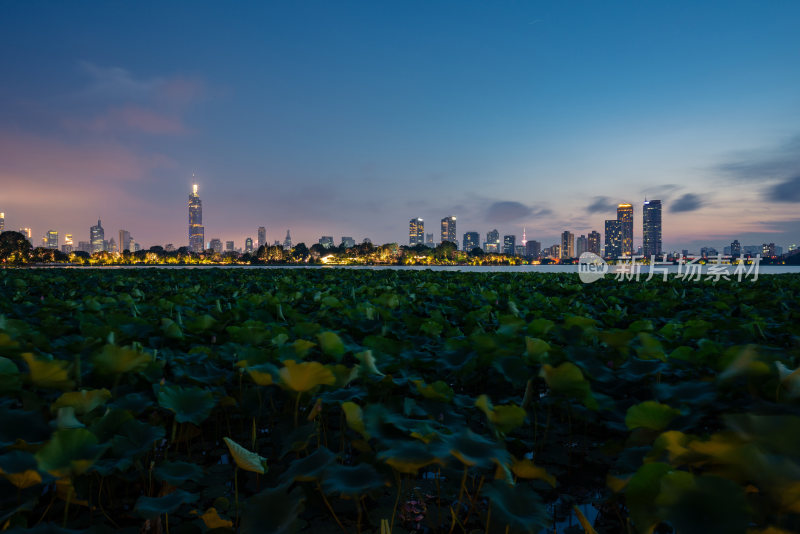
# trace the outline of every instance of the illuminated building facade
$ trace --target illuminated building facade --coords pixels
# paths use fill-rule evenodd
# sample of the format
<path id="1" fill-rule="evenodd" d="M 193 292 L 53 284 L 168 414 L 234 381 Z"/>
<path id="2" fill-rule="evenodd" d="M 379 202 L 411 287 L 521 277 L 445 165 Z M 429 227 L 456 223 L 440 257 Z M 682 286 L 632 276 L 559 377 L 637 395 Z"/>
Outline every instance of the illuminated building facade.
<path id="1" fill-rule="evenodd" d="M 605 249 L 604 256 L 608 258 L 616 258 L 622 256 L 621 245 L 622 236 L 621 231 L 621 222 L 618 220 L 605 220 Z"/>
<path id="2" fill-rule="evenodd" d="M 249 237 L 245 239 L 245 245 L 244 252 L 247 254 L 252 254 L 253 252 L 253 242 L 252 238 Z"/>
<path id="3" fill-rule="evenodd" d="M 574 234 L 568 231 L 564 231 L 561 236 L 560 258 L 564 259 L 568 258 L 572 258 L 575 256 L 574 251 Z"/>
<path id="4" fill-rule="evenodd" d="M 292 246 L 292 240 L 289 229 L 287 229 L 286 237 L 285 238 L 283 244 L 283 248 L 286 250 L 291 250 Z"/>
<path id="5" fill-rule="evenodd" d="M 49 230 L 47 233 L 45 246 L 48 248 L 57 250 L 59 246 L 59 236 L 57 231 L 53 230 Z"/>
<path id="6" fill-rule="evenodd" d="M 409 223 L 409 245 L 411 246 L 420 245 L 424 244 L 424 222 L 422 218 L 412 218 Z"/>
<path id="7" fill-rule="evenodd" d="M 503 239 L 503 253 L 509 255 L 514 255 L 515 251 L 516 241 L 516 235 L 505 235 Z"/>
<path id="8" fill-rule="evenodd" d="M 587 242 L 587 251 L 596 254 L 600 255 L 601 251 L 601 236 L 597 231 L 593 231 L 588 234 Z"/>
<path id="9" fill-rule="evenodd" d="M 65 234 L 65 240 L 63 245 L 61 249 L 63 253 L 68 254 L 72 253 L 74 249 L 73 236 L 72 234 Z"/>
<path id="10" fill-rule="evenodd" d="M 4 222 L 5 216 L 4 212 L 0 212 L 0 233 L 4 231 L 4 227 L 5 221 Z"/>
<path id="11" fill-rule="evenodd" d="M 441 219 L 441 242 L 448 241 L 458 245 L 457 239 L 456 228 L 456 216 L 449 216 Z"/>
<path id="12" fill-rule="evenodd" d="M 334 241 L 333 236 L 322 236 L 318 241 L 318 243 L 324 247 L 326 249 L 328 249 L 334 246 Z"/>
<path id="13" fill-rule="evenodd" d="M 620 239 L 621 255 L 626 256 L 632 256 L 634 251 L 633 244 L 633 238 L 634 234 L 633 229 L 634 214 L 632 205 L 627 203 L 618 204 L 617 213 L 617 219 L 620 224 Z"/>
<path id="14" fill-rule="evenodd" d="M 660 200 L 644 201 L 643 210 L 643 241 L 642 252 L 645 257 L 648 258 L 654 255 L 659 257 L 662 253 L 662 204 Z"/>
<path id="15" fill-rule="evenodd" d="M 90 227 L 90 235 L 91 251 L 92 253 L 101 252 L 104 250 L 104 230 L 99 219 L 97 225 Z"/>
<path id="16" fill-rule="evenodd" d="M 221 254 L 222 252 L 222 242 L 221 240 L 217 238 L 213 238 L 210 242 L 209 247 L 213 252 L 217 254 Z"/>
<path id="17" fill-rule="evenodd" d="M 466 252 L 471 252 L 475 248 L 480 248 L 480 238 L 478 232 L 465 232 L 463 236 L 463 250 Z"/>
<path id="18" fill-rule="evenodd" d="M 730 255 L 733 257 L 740 257 L 742 254 L 742 248 L 740 243 L 738 240 L 734 240 L 731 244 L 730 249 Z M 791 251 L 791 246 L 790 249 Z"/>
<path id="19" fill-rule="evenodd" d="M 484 244 L 484 248 L 485 252 L 490 253 L 499 253 L 499 244 L 500 240 L 499 236 L 499 232 L 496 228 L 491 231 L 487 232 L 486 242 Z"/>
<path id="20" fill-rule="evenodd" d="M 342 236 L 341 240 L 341 244 L 345 249 L 354 247 L 356 243 L 354 238 L 349 236 Z"/>
<path id="21" fill-rule="evenodd" d="M 204 251 L 204 228 L 202 224 L 202 202 L 198 195 L 198 186 L 194 183 L 192 192 L 189 197 L 188 205 L 189 211 L 189 247 L 192 252 L 199 253 Z"/>

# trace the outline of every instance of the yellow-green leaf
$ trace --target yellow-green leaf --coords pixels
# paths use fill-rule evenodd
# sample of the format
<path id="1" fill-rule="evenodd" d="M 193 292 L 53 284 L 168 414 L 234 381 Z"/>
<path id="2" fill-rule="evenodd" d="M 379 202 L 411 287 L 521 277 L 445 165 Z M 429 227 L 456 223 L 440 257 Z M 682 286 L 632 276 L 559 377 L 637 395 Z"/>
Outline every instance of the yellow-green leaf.
<path id="1" fill-rule="evenodd" d="M 214 507 L 208 509 L 205 513 L 200 516 L 208 529 L 225 528 L 233 528 L 233 522 L 222 518 Z"/>
<path id="2" fill-rule="evenodd" d="M 265 463 L 266 459 L 253 452 L 251 452 L 229 438 L 225 436 L 223 439 L 227 446 L 237 466 L 244 470 L 262 474 L 266 473 Z"/>
<path id="3" fill-rule="evenodd" d="M 57 411 L 63 407 L 69 407 L 73 408 L 75 413 L 80 414 L 85 414 L 106 403 L 111 397 L 111 392 L 106 388 L 97 390 L 83 390 L 64 393 L 55 401 L 51 407 L 51 411 Z"/>
<path id="4" fill-rule="evenodd" d="M 342 402 L 342 410 L 344 411 L 347 423 L 349 427 L 363 436 L 366 440 L 370 440 L 370 435 L 366 430 L 363 418 L 363 412 L 361 407 L 355 403 L 350 401 Z"/>
<path id="5" fill-rule="evenodd" d="M 555 477 L 549 474 L 544 468 L 537 466 L 529 459 L 515 460 L 511 467 L 512 472 L 519 478 L 528 479 L 536 479 L 543 480 L 553 487 L 557 486 Z"/>
<path id="6" fill-rule="evenodd" d="M 59 389 L 66 390 L 74 387 L 74 381 L 69 378 L 68 373 L 68 369 L 69 363 L 61 360 L 40 360 L 31 353 L 24 353 L 22 356 L 30 370 L 29 376 L 32 383 L 38 387 Z"/>
<path id="7" fill-rule="evenodd" d="M 292 360 L 286 360 L 283 367 L 278 371 L 282 382 L 288 388 L 297 392 L 306 392 L 320 385 L 332 385 L 336 382 L 336 378 L 329 368 L 317 362 L 301 362 L 299 364 Z"/>

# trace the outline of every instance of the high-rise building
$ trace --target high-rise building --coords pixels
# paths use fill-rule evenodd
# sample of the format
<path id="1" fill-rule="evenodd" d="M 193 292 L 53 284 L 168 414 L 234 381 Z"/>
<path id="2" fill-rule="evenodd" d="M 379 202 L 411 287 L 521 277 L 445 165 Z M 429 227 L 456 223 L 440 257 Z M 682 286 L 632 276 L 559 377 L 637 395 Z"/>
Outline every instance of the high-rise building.
<path id="1" fill-rule="evenodd" d="M 117 253 L 118 251 L 118 247 L 117 243 L 113 237 L 108 241 L 108 248 L 107 250 L 112 253 Z"/>
<path id="2" fill-rule="evenodd" d="M 441 242 L 448 241 L 454 243 L 457 248 L 456 220 L 456 216 L 449 216 L 441 219 Z"/>
<path id="3" fill-rule="evenodd" d="M 575 257 L 580 257 L 584 253 L 588 251 L 588 240 L 585 235 L 581 235 L 575 239 Z"/>
<path id="4" fill-rule="evenodd" d="M 424 244 L 424 222 L 422 218 L 412 218 L 409 223 L 409 245 L 411 246 L 420 245 Z"/>
<path id="5" fill-rule="evenodd" d="M 0 233 L 4 232 L 5 216 L 4 212 L 0 212 Z"/>
<path id="6" fill-rule="evenodd" d="M 19 233 L 23 234 L 28 240 L 28 241 L 32 243 L 32 229 L 27 227 L 25 228 L 21 228 L 19 229 Z"/>
<path id="7" fill-rule="evenodd" d="M 292 240 L 289 229 L 287 229 L 286 237 L 285 238 L 283 244 L 283 248 L 286 250 L 291 250 L 292 248 Z"/>
<path id="8" fill-rule="evenodd" d="M 525 254 L 525 246 L 520 244 L 515 246 L 515 256 L 524 256 Z"/>
<path id="9" fill-rule="evenodd" d="M 345 249 L 354 247 L 355 245 L 355 240 L 353 237 L 347 236 L 342 236 L 341 243 L 341 244 Z"/>
<path id="10" fill-rule="evenodd" d="M 561 236 L 561 248 L 560 246 L 561 256 L 559 256 L 563 259 L 571 258 L 575 257 L 574 250 L 574 234 L 568 231 L 564 231 Z"/>
<path id="11" fill-rule="evenodd" d="M 588 234 L 587 252 L 591 252 L 595 254 L 600 255 L 601 251 L 601 236 L 597 231 L 593 231 Z"/>
<path id="12" fill-rule="evenodd" d="M 90 235 L 91 251 L 92 253 L 101 252 L 104 250 L 104 230 L 99 219 L 97 225 L 90 227 Z"/>
<path id="13" fill-rule="evenodd" d="M 500 248 L 499 243 L 500 243 L 499 232 L 496 228 L 491 231 L 487 232 L 487 236 L 486 241 L 484 245 L 485 252 L 489 253 L 498 253 Z"/>
<path id="14" fill-rule="evenodd" d="M 226 241 L 225 244 L 225 248 L 226 252 L 234 252 L 235 250 L 235 246 L 234 241 Z"/>
<path id="15" fill-rule="evenodd" d="M 318 241 L 318 243 L 327 249 L 333 247 L 334 243 L 334 241 L 333 236 L 322 236 Z"/>
<path id="16" fill-rule="evenodd" d="M 252 238 L 248 237 L 245 240 L 245 247 L 244 252 L 247 254 L 252 254 L 253 252 L 253 242 Z"/>
<path id="17" fill-rule="evenodd" d="M 127 250 L 132 252 L 134 247 L 133 246 L 134 241 L 129 231 L 122 229 L 119 232 L 119 243 L 118 247 L 120 252 Z"/>
<path id="18" fill-rule="evenodd" d="M 430 248 L 434 248 L 435 247 L 434 240 L 434 234 L 432 233 L 428 233 L 426 234 L 425 235 L 425 245 Z"/>
<path id="19" fill-rule="evenodd" d="M 214 238 L 210 240 L 209 248 L 214 251 L 213 252 L 217 254 L 221 254 L 222 252 L 222 242 L 219 238 Z"/>
<path id="20" fill-rule="evenodd" d="M 731 244 L 730 249 L 730 255 L 733 257 L 738 257 L 742 255 L 742 248 L 740 243 L 738 240 L 734 240 Z"/>
<path id="21" fill-rule="evenodd" d="M 633 242 L 634 234 L 633 229 L 634 215 L 633 206 L 628 203 L 622 203 L 618 205 L 617 212 L 617 219 L 620 223 L 620 243 L 621 255 L 626 256 L 632 256 L 634 251 Z"/>
<path id="22" fill-rule="evenodd" d="M 615 219 L 616 220 L 605 220 L 605 246 L 604 257 L 611 258 L 616 258 L 622 255 L 621 245 L 622 237 L 621 231 L 622 224 L 620 221 Z"/>
<path id="23" fill-rule="evenodd" d="M 777 255 L 775 248 L 776 248 L 774 243 L 768 243 L 770 244 L 763 243 L 761 249 L 761 253 L 762 257 L 772 257 Z"/>
<path id="24" fill-rule="evenodd" d="M 527 240 L 525 247 L 526 247 L 525 254 L 532 258 L 539 258 L 541 253 L 541 242 L 534 240 Z"/>
<path id="25" fill-rule="evenodd" d="M 504 235 L 503 240 L 503 254 L 514 255 L 515 251 L 516 241 L 516 235 Z"/>
<path id="26" fill-rule="evenodd" d="M 59 236 L 57 231 L 53 230 L 48 230 L 46 238 L 46 248 L 54 249 L 57 250 L 59 246 Z"/>
<path id="27" fill-rule="evenodd" d="M 463 235 L 463 250 L 468 253 L 472 251 L 475 248 L 480 248 L 480 240 L 478 232 L 465 232 Z"/>
<path id="28" fill-rule="evenodd" d="M 204 228 L 202 224 L 202 202 L 198 195 L 198 184 L 193 184 L 192 192 L 189 197 L 188 205 L 189 211 L 189 248 L 192 252 L 199 253 L 203 252 L 204 248 Z"/>
<path id="29" fill-rule="evenodd" d="M 64 243 L 62 246 L 62 252 L 66 254 L 69 254 L 73 252 L 73 235 L 71 234 L 65 234 L 65 238 Z"/>
<path id="30" fill-rule="evenodd" d="M 257 243 L 256 247 L 259 248 L 262 246 L 268 246 L 266 238 L 266 231 L 265 227 L 261 226 L 257 230 Z"/>
<path id="31" fill-rule="evenodd" d="M 662 255 L 662 204 L 660 200 L 644 201 L 643 212 L 643 241 L 642 252 L 645 257 L 658 256 Z"/>

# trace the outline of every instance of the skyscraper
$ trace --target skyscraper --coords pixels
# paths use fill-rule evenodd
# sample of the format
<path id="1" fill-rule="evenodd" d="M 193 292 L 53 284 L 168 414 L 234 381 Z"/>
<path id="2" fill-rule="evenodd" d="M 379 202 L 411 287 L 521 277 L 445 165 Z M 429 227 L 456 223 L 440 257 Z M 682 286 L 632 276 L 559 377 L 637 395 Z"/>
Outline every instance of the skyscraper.
<path id="1" fill-rule="evenodd" d="M 516 237 L 515 235 L 505 235 L 503 239 L 503 254 L 514 255 L 515 251 L 515 247 Z"/>
<path id="2" fill-rule="evenodd" d="M 456 216 L 449 216 L 441 219 L 441 242 L 449 241 L 457 245 L 456 222 Z"/>
<path id="3" fill-rule="evenodd" d="M 259 226 L 257 232 L 257 239 L 256 248 L 260 248 L 262 246 L 268 246 L 266 238 L 266 230 L 264 226 Z"/>
<path id="4" fill-rule="evenodd" d="M 644 201 L 643 212 L 643 244 L 642 251 L 644 256 L 648 258 L 654 255 L 659 257 L 662 253 L 662 205 L 660 200 Z"/>
<path id="5" fill-rule="evenodd" d="M 99 219 L 97 225 L 90 227 L 90 241 L 91 245 L 92 253 L 101 252 L 104 250 L 104 230 Z"/>
<path id="6" fill-rule="evenodd" d="M 118 251 L 118 247 L 117 243 L 113 237 L 108 241 L 108 252 L 117 253 Z"/>
<path id="7" fill-rule="evenodd" d="M 539 258 L 541 251 L 541 242 L 534 240 L 526 240 L 526 247 L 525 254 L 532 258 Z"/>
<path id="8" fill-rule="evenodd" d="M 285 238 L 283 244 L 283 248 L 286 250 L 291 250 L 292 246 L 292 240 L 289 229 L 287 229 L 286 237 Z"/>
<path id="9" fill-rule="evenodd" d="M 245 245 L 244 252 L 247 254 L 252 254 L 253 252 L 253 242 L 252 238 L 248 237 L 245 240 Z"/>
<path id="10" fill-rule="evenodd" d="M 58 249 L 59 243 L 59 236 L 57 231 L 53 230 L 49 230 L 47 233 L 46 242 L 46 247 L 52 249 Z"/>
<path id="11" fill-rule="evenodd" d="M 463 250 L 468 253 L 472 251 L 475 248 L 480 248 L 480 240 L 478 232 L 465 232 L 463 236 Z"/>
<path id="12" fill-rule="evenodd" d="M 425 238 L 424 231 L 424 222 L 422 218 L 412 218 L 409 223 L 409 246 L 422 245 L 425 243 L 424 238 Z"/>
<path id="13" fill-rule="evenodd" d="M 622 255 L 621 250 L 622 231 L 621 228 L 622 223 L 618 220 L 605 220 L 605 249 L 604 256 L 608 258 L 616 258 Z"/>
<path id="14" fill-rule="evenodd" d="M 498 253 L 499 251 L 499 244 L 500 240 L 499 236 L 499 232 L 496 228 L 491 231 L 487 232 L 487 236 L 484 248 L 485 248 L 485 252 Z"/>
<path id="15" fill-rule="evenodd" d="M 222 252 L 222 242 L 221 240 L 217 238 L 212 238 L 214 239 L 211 239 L 209 244 L 209 248 L 213 250 L 213 252 L 217 254 L 221 254 Z"/>
<path id="16" fill-rule="evenodd" d="M 426 234 L 425 235 L 425 245 L 430 248 L 434 248 L 435 247 L 434 240 L 434 234 L 432 233 L 428 233 Z"/>
<path id="17" fill-rule="evenodd" d="M 623 203 L 618 205 L 617 212 L 617 219 L 620 223 L 620 247 L 622 256 L 632 256 L 634 251 L 633 244 L 633 236 L 634 238 L 633 228 L 634 214 L 632 205 L 628 203 Z"/>
<path id="18" fill-rule="evenodd" d="M 132 252 L 134 247 L 134 241 L 130 233 L 126 230 L 121 229 L 119 232 L 119 242 L 118 246 L 121 253 L 127 250 Z"/>
<path id="19" fill-rule="evenodd" d="M 192 191 L 189 197 L 188 205 L 189 211 L 189 248 L 192 252 L 201 253 L 204 249 L 204 228 L 202 224 L 202 202 L 198 195 L 198 186 L 194 183 Z"/>
<path id="20" fill-rule="evenodd" d="M 601 236 L 597 231 L 593 231 L 588 234 L 587 252 L 591 252 L 595 254 L 600 254 L 601 244 Z"/>
<path id="21" fill-rule="evenodd" d="M 564 231 L 561 236 L 561 246 L 560 250 L 562 259 L 571 258 L 575 257 L 574 250 L 574 234 L 568 231 Z"/>
<path id="22" fill-rule="evenodd" d="M 342 236 L 341 240 L 341 244 L 345 249 L 354 247 L 355 245 L 355 240 L 353 237 L 349 236 Z"/>
<path id="23" fill-rule="evenodd" d="M 234 241 L 226 241 L 225 244 L 225 251 L 228 252 L 234 252 L 235 250 L 235 245 Z"/>
<path id="24" fill-rule="evenodd" d="M 4 230 L 4 222 L 5 216 L 4 212 L 0 212 L 0 232 L 1 234 Z"/>
<path id="25" fill-rule="evenodd" d="M 328 249 L 334 246 L 334 241 L 333 236 L 322 236 L 318 241 L 318 243 L 324 247 L 326 249 Z"/>
<path id="26" fill-rule="evenodd" d="M 65 234 L 65 238 L 64 245 L 62 245 L 62 252 L 66 254 L 69 254 L 73 252 L 73 235 L 71 234 Z"/>
<path id="27" fill-rule="evenodd" d="M 584 253 L 588 251 L 588 241 L 586 235 L 580 235 L 575 241 L 575 257 L 580 257 Z"/>
<path id="28" fill-rule="evenodd" d="M 731 249 L 730 254 L 733 258 L 740 257 L 742 254 L 742 248 L 740 243 L 738 240 L 734 240 L 731 244 Z"/>

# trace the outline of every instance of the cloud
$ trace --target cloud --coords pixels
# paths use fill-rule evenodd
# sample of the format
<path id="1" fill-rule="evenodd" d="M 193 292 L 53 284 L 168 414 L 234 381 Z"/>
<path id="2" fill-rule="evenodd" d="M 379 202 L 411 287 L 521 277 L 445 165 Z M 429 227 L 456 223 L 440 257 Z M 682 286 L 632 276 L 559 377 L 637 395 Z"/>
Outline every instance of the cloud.
<path id="1" fill-rule="evenodd" d="M 551 210 L 542 208 L 533 208 L 516 201 L 498 201 L 491 204 L 486 210 L 484 215 L 486 221 L 500 223 L 506 223 L 516 221 L 528 217 L 534 217 L 552 214 Z"/>
<path id="2" fill-rule="evenodd" d="M 753 181 L 784 179 L 790 176 L 794 176 L 800 173 L 800 135 L 796 135 L 777 146 L 738 152 L 731 156 L 729 160 L 718 165 L 717 170 L 723 174 L 738 180 Z"/>
<path id="3" fill-rule="evenodd" d="M 603 196 L 594 196 L 592 201 L 586 209 L 590 213 L 609 212 L 615 212 L 617 207 L 617 203 L 613 202 L 609 197 Z"/>
<path id="4" fill-rule="evenodd" d="M 114 101 L 135 102 L 147 102 L 158 104 L 176 106 L 182 106 L 203 97 L 205 93 L 205 86 L 201 81 L 178 76 L 167 77 L 161 76 L 146 78 L 139 78 L 135 76 L 128 70 L 119 66 L 109 67 L 102 67 L 87 61 L 83 61 L 79 63 L 80 68 L 90 79 L 88 86 L 80 93 L 84 96 Z"/>
<path id="5" fill-rule="evenodd" d="M 675 184 L 665 184 L 665 185 L 650 187 L 642 190 L 642 194 L 651 199 L 665 200 L 669 199 L 672 195 L 677 193 L 682 188 Z"/>
<path id="6" fill-rule="evenodd" d="M 674 213 L 695 211 L 704 205 L 703 199 L 698 195 L 687 193 L 680 197 L 670 205 L 670 212 Z"/>
<path id="7" fill-rule="evenodd" d="M 184 134 L 189 131 L 180 117 L 171 114 L 158 112 L 137 106 L 127 106 L 112 109 L 91 119 L 87 120 L 68 118 L 62 121 L 63 126 L 69 130 L 96 133 L 125 132 L 130 131 L 148 134 L 165 135 L 175 135 Z"/>
<path id="8" fill-rule="evenodd" d="M 765 195 L 768 200 L 776 202 L 800 202 L 800 175 L 795 176 L 777 184 L 771 186 L 766 190 Z"/>

